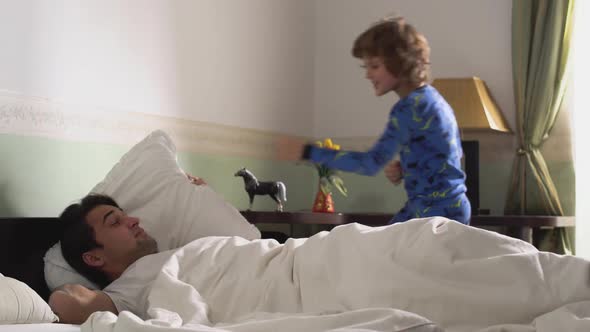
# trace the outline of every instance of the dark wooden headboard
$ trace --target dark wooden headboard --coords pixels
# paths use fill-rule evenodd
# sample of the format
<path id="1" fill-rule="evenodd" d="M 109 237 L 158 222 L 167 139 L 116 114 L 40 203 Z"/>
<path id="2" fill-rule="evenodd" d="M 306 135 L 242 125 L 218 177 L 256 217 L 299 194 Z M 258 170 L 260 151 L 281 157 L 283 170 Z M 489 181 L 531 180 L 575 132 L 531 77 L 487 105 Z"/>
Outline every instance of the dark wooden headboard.
<path id="1" fill-rule="evenodd" d="M 27 284 L 40 295 L 43 299 L 47 300 L 49 295 L 49 291 L 44 278 L 44 265 L 43 258 L 46 251 L 59 240 L 61 233 L 61 227 L 58 218 L 0 218 L 0 271 L 3 275 L 17 279 Z"/>

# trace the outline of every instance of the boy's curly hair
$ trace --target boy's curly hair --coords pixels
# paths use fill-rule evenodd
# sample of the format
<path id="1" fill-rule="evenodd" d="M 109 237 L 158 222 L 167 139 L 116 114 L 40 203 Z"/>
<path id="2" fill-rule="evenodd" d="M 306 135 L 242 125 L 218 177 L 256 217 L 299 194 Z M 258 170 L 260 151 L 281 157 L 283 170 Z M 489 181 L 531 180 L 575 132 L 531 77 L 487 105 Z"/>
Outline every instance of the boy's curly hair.
<path id="1" fill-rule="evenodd" d="M 430 48 L 425 37 L 409 24 L 401 17 L 382 19 L 376 23 L 356 38 L 352 50 L 352 56 L 360 59 L 367 56 L 372 57 L 383 57 L 386 68 L 389 72 L 412 84 L 419 84 L 428 81 L 430 76 L 429 67 Z"/>

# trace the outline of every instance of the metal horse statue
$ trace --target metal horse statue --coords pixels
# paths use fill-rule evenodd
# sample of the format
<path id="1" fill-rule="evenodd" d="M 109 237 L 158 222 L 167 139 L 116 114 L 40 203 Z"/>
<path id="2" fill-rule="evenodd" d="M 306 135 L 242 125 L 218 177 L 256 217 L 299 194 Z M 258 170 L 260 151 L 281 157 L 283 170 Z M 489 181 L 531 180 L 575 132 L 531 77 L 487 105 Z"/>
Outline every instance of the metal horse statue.
<path id="1" fill-rule="evenodd" d="M 251 172 L 244 167 L 236 172 L 234 176 L 240 176 L 244 179 L 245 189 L 249 196 L 250 204 L 249 210 L 251 210 L 255 194 L 256 195 L 269 195 L 277 204 L 277 211 L 283 211 L 283 204 L 286 200 L 286 188 L 283 182 L 278 181 L 270 182 L 259 182 L 252 172 Z"/>

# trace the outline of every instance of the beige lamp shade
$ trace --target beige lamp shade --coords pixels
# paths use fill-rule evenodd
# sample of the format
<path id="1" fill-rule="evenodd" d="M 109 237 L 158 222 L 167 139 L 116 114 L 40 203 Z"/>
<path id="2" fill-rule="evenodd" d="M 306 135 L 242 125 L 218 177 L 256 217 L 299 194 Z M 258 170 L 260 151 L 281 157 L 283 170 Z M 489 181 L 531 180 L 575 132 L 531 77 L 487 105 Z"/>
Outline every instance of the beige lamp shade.
<path id="1" fill-rule="evenodd" d="M 496 131 L 512 133 L 510 128 L 502 113 L 490 94 L 484 82 L 479 77 L 470 77 L 468 78 L 440 78 L 433 81 L 432 86 L 437 89 L 450 105 L 453 109 L 460 129 L 472 131 Z"/>

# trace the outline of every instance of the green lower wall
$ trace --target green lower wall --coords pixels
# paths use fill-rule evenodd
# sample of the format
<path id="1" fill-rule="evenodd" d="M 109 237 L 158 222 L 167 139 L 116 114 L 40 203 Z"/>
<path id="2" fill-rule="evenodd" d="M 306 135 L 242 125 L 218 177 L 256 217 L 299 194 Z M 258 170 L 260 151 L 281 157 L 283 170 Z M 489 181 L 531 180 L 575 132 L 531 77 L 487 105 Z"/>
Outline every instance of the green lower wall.
<path id="1" fill-rule="evenodd" d="M 0 135 L 0 151 L 2 158 L 0 165 L 0 216 L 24 216 L 37 217 L 56 216 L 68 204 L 88 192 L 96 183 L 100 181 L 112 166 L 127 149 L 123 147 L 114 145 L 70 142 L 34 137 L 25 137 L 9 135 Z"/>
<path id="2" fill-rule="evenodd" d="M 111 168 L 130 147 L 112 144 L 84 143 L 45 138 L 10 135 L 0 135 L 0 153 L 2 157 L 0 164 L 0 217 L 47 217 L 56 216 L 71 202 L 82 197 L 97 183 L 102 180 Z M 227 156 L 194 154 L 180 152 L 178 156 L 179 163 L 184 170 L 194 175 L 202 177 L 218 192 L 239 209 L 248 209 L 248 198 L 241 178 L 234 177 L 234 173 L 241 167 L 247 167 L 261 180 L 282 180 L 287 188 L 287 199 L 286 210 L 295 211 L 310 208 L 314 190 L 312 183 L 314 174 L 312 168 L 289 163 L 247 158 L 236 158 Z M 273 210 L 276 206 L 270 198 L 257 196 L 254 202 L 254 210 Z"/>
<path id="3" fill-rule="evenodd" d="M 180 153 L 179 162 L 182 168 L 186 171 L 203 178 L 218 192 L 239 209 L 243 210 L 249 208 L 249 199 L 244 187 L 243 178 L 233 176 L 239 168 L 246 167 L 261 181 L 282 181 L 287 189 L 287 201 L 285 205 L 285 211 L 297 211 L 310 208 L 311 204 L 310 198 L 313 194 L 311 183 L 314 174 L 312 168 L 291 163 L 249 158 L 238 158 L 216 155 L 201 155 Z M 269 196 L 255 196 L 253 210 L 276 210 L 276 204 Z"/>
<path id="4" fill-rule="evenodd" d="M 0 217 L 41 217 L 58 215 L 66 205 L 86 194 L 111 168 L 130 147 L 122 145 L 74 142 L 47 138 L 12 135 L 0 135 Z M 249 158 L 239 158 L 228 156 L 187 153 L 181 152 L 178 158 L 182 168 L 191 173 L 206 179 L 211 186 L 239 209 L 247 209 L 248 199 L 243 187 L 243 181 L 233 176 L 238 168 L 247 167 L 261 180 L 281 180 L 286 184 L 288 200 L 286 206 L 287 211 L 310 210 L 317 188 L 317 175 L 312 167 L 290 163 Z M 334 192 L 335 209 L 344 212 L 394 212 L 402 206 L 406 196 L 401 186 L 392 186 L 381 173 L 374 177 L 368 177 L 350 174 L 342 174 L 349 193 L 348 197 L 343 197 Z M 511 162 L 500 161 L 496 163 L 481 164 L 480 183 L 481 207 L 490 209 L 492 214 L 502 214 L 511 168 Z M 548 162 L 550 170 L 556 184 L 566 214 L 574 215 L 574 175 L 572 162 Z M 255 200 L 254 210 L 273 210 L 275 206 L 270 198 L 257 196 Z"/>

